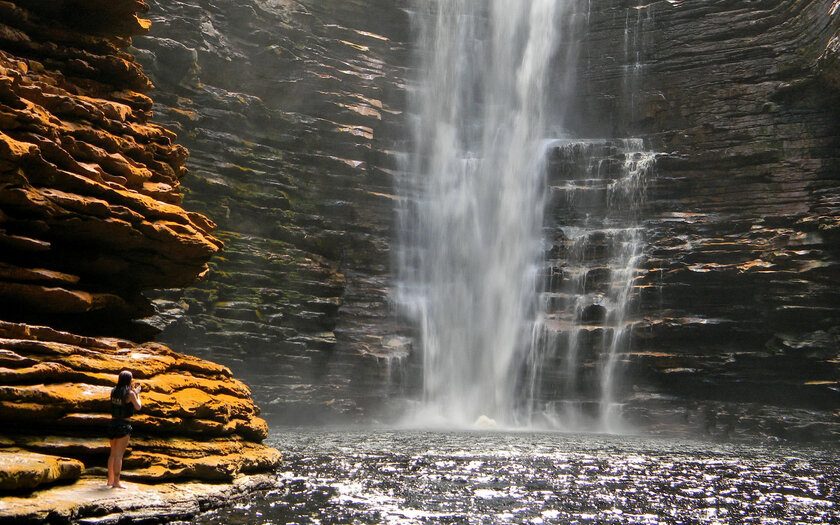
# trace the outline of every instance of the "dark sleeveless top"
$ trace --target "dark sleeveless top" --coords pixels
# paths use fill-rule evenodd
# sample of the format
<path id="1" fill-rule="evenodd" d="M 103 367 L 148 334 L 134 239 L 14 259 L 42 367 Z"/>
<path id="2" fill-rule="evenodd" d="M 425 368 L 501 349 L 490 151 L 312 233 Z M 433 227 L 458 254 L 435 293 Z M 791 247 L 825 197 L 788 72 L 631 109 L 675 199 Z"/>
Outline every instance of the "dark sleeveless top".
<path id="1" fill-rule="evenodd" d="M 131 403 L 126 401 L 128 393 L 127 389 L 118 392 L 117 388 L 113 388 L 111 394 L 111 408 L 112 418 L 117 419 L 126 419 L 131 417 L 134 413 L 134 407 Z M 121 392 L 124 395 L 120 395 Z"/>

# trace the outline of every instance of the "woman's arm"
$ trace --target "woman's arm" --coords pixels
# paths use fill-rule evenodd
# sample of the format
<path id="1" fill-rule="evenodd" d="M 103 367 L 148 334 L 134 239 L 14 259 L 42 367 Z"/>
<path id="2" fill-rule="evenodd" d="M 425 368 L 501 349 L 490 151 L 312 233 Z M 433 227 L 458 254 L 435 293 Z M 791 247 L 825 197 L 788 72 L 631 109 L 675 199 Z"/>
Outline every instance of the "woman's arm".
<path id="1" fill-rule="evenodd" d="M 133 388 L 129 389 L 129 392 L 127 396 L 127 400 L 132 404 L 137 411 L 141 410 L 142 404 L 139 398 L 139 393 L 142 387 L 138 384 Z"/>

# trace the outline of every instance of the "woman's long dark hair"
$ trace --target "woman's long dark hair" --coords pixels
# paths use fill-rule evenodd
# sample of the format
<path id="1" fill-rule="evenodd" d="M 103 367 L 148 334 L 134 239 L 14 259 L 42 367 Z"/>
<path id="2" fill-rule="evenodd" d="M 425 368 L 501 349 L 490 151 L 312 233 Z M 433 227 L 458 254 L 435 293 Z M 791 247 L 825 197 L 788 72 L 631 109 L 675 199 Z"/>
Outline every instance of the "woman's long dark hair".
<path id="1" fill-rule="evenodd" d="M 133 377 L 130 371 L 125 370 L 119 373 L 117 385 L 112 389 L 111 396 L 112 400 L 116 399 L 122 402 L 128 394 L 129 388 Z"/>

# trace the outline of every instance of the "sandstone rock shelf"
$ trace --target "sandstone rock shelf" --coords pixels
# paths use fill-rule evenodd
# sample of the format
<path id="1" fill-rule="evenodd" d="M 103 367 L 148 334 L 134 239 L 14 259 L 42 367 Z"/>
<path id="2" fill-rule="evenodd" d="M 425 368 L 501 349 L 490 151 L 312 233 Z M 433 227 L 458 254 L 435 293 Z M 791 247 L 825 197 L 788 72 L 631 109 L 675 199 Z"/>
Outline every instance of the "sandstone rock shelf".
<path id="1" fill-rule="evenodd" d="M 85 476 L 73 485 L 56 486 L 40 492 L 36 501 L 26 496 L 5 496 L 3 500 L 4 505 L 0 510 L 0 522 L 13 524 L 66 523 L 113 525 L 128 522 L 168 523 L 187 520 L 209 509 L 246 500 L 257 493 L 275 488 L 277 483 L 270 475 L 251 475 L 238 477 L 233 483 L 223 485 L 198 482 L 151 484 L 127 482 L 127 490 L 113 490 L 105 487 L 100 478 Z"/>
<path id="2" fill-rule="evenodd" d="M 132 418 L 133 432 L 131 448 L 124 461 L 126 479 L 157 481 L 186 478 L 227 481 L 242 473 L 270 470 L 281 459 L 278 451 L 259 444 L 267 435 L 267 424 L 258 417 L 259 410 L 250 399 L 250 389 L 233 378 L 228 368 L 198 358 L 181 355 L 158 343 L 138 345 L 125 340 L 83 337 L 42 327 L 0 322 L 0 416 L 16 425 L 3 431 L 3 446 L 82 460 L 87 468 L 103 466 L 109 451 L 105 436 L 110 415 L 109 395 L 119 371 L 130 368 L 142 389 L 143 411 Z"/>

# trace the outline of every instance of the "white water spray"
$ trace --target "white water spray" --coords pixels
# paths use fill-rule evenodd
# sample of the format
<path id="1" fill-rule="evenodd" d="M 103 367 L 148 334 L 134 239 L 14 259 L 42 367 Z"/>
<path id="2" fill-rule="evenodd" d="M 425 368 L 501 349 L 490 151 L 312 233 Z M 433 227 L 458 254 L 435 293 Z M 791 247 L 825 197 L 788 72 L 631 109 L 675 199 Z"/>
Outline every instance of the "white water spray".
<path id="1" fill-rule="evenodd" d="M 406 207 L 401 214 L 404 238 L 399 260 L 400 284 L 398 299 L 417 323 L 424 361 L 424 404 L 426 415 L 454 425 L 468 425 L 483 415 L 510 424 L 516 380 L 534 308 L 536 265 L 540 249 L 544 191 L 544 146 L 550 66 L 557 48 L 558 30 L 568 2 L 555 0 L 511 1 L 449 0 L 424 3 L 419 15 L 421 70 L 413 100 L 415 110 L 414 153 L 409 172 L 413 178 L 404 185 Z"/>
<path id="2" fill-rule="evenodd" d="M 542 332 L 550 313 L 544 307 L 543 258 L 546 242 L 544 233 L 546 202 L 549 192 L 546 170 L 549 150 L 556 147 L 556 130 L 563 121 L 564 97 L 573 83 L 576 51 L 569 36 L 576 25 L 576 0 L 427 0 L 417 11 L 419 76 L 411 87 L 412 153 L 401 184 L 400 237 L 396 252 L 398 278 L 396 299 L 404 315 L 414 324 L 423 360 L 423 408 L 414 423 L 464 426 L 491 419 L 503 426 L 531 423 L 536 399 L 544 394 L 540 379 L 548 355 L 557 350 Z M 604 403 L 609 405 L 616 358 L 607 356 L 601 364 Z M 632 269 L 639 243 L 626 243 L 636 247 L 618 263 Z M 623 325 L 618 312 L 610 313 L 612 325 Z M 614 331 L 616 349 L 624 336 Z M 564 365 L 575 367 L 574 358 Z M 568 352 L 578 351 L 576 342 Z"/>

